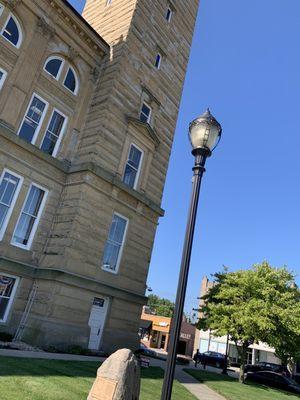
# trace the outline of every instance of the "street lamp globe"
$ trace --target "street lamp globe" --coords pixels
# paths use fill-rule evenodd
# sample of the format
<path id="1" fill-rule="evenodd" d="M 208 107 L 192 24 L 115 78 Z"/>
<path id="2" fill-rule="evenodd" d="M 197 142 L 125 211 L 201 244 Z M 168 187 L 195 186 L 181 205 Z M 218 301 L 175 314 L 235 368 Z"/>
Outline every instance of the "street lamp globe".
<path id="1" fill-rule="evenodd" d="M 189 132 L 189 136 L 192 147 L 193 148 L 192 153 L 195 155 L 201 153 L 210 156 L 212 152 L 218 144 L 220 140 L 222 132 L 222 128 L 221 126 L 211 113 L 208 108 L 203 114 L 190 123 Z"/>

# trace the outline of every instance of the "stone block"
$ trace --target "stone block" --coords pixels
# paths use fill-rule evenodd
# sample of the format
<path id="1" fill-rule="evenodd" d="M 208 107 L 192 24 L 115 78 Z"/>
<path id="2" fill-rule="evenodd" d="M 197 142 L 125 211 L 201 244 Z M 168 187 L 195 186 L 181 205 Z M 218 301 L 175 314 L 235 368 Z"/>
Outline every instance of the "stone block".
<path id="1" fill-rule="evenodd" d="M 87 399 L 90 400 L 138 400 L 140 391 L 140 369 L 136 358 L 130 349 L 121 349 L 110 356 L 97 371 L 97 377 Z"/>

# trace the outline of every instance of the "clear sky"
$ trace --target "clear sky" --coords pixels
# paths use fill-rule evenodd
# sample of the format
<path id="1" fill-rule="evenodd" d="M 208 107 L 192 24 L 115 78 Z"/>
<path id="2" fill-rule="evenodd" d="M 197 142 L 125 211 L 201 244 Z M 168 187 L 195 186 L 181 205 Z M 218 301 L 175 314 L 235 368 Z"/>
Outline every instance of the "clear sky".
<path id="1" fill-rule="evenodd" d="M 153 252 L 148 283 L 156 294 L 174 299 L 176 290 L 191 186 L 191 170 L 193 162 L 187 135 L 188 123 L 209 106 L 223 127 L 223 139 L 207 164 L 207 172 L 203 180 L 190 274 L 186 306 L 187 311 L 196 306 L 201 277 L 219 271 L 225 264 L 232 269 L 246 268 L 265 259 L 275 266 L 286 265 L 296 273 L 300 272 L 300 87 L 300 0 L 294 0 L 202 0 L 200 7 L 189 66 L 182 101 L 163 202 L 166 215 L 160 222 Z M 80 10 L 85 0 L 74 0 L 70 2 Z"/>

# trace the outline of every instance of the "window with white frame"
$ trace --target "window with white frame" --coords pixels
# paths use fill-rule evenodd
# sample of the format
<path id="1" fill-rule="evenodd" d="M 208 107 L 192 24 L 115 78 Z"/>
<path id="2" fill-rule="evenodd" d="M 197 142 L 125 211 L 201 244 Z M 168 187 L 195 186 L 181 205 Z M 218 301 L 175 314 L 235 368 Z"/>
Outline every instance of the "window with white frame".
<path id="1" fill-rule="evenodd" d="M 160 69 L 161 65 L 162 57 L 160 53 L 158 53 L 155 60 L 155 67 L 158 69 Z"/>
<path id="2" fill-rule="evenodd" d="M 113 216 L 113 217 L 109 232 L 108 238 L 106 242 L 103 257 L 102 268 L 108 271 L 112 272 L 117 273 L 120 263 L 124 244 L 125 240 L 128 223 L 128 219 L 116 213 Z"/>
<path id="3" fill-rule="evenodd" d="M 48 58 L 44 66 L 44 70 L 56 79 L 58 80 L 60 76 L 61 71 L 64 63 L 64 60 L 60 58 L 54 56 L 49 58 Z"/>
<path id="4" fill-rule="evenodd" d="M 0 322 L 6 322 L 16 291 L 18 285 L 19 279 L 18 277 L 5 274 L 0 272 Z"/>
<path id="5" fill-rule="evenodd" d="M 45 116 L 48 105 L 48 103 L 40 97 L 38 95 L 34 94 L 32 98 L 18 133 L 19 136 L 29 142 L 34 144 L 42 123 Z"/>
<path id="6" fill-rule="evenodd" d="M 172 9 L 169 7 L 167 9 L 166 16 L 166 20 L 169 22 L 171 22 L 172 17 L 173 13 Z"/>
<path id="7" fill-rule="evenodd" d="M 14 15 L 10 14 L 6 22 L 3 27 L 2 32 L 1 30 L 1 35 L 14 46 L 18 48 L 20 47 L 22 40 L 22 31 L 20 25 L 18 21 Z"/>
<path id="8" fill-rule="evenodd" d="M 107 0 L 106 2 L 106 6 L 110 6 L 112 4 L 112 0 Z"/>
<path id="9" fill-rule="evenodd" d="M 7 72 L 1 68 L 0 69 L 0 91 L 2 88 L 7 75 Z"/>
<path id="10" fill-rule="evenodd" d="M 47 191 L 44 189 L 34 184 L 32 184 L 29 189 L 21 212 L 15 229 L 11 243 L 16 246 L 26 249 L 30 248 L 42 213 L 45 203 L 47 195 Z"/>
<path id="11" fill-rule="evenodd" d="M 151 107 L 145 102 L 143 102 L 140 114 L 140 120 L 145 123 L 150 123 L 152 111 Z"/>
<path id="12" fill-rule="evenodd" d="M 137 185 L 140 173 L 143 155 L 143 151 L 133 144 L 131 144 L 129 152 L 128 158 L 125 169 L 123 178 L 123 182 L 130 187 L 135 189 Z"/>
<path id="13" fill-rule="evenodd" d="M 56 155 L 64 132 L 67 119 L 64 115 L 57 110 L 54 110 L 51 117 L 50 121 L 43 140 L 41 145 L 41 149 L 45 152 L 55 157 Z"/>
<path id="14" fill-rule="evenodd" d="M 77 95 L 79 88 L 79 80 L 74 68 L 70 66 L 68 62 L 62 58 L 57 56 L 50 56 L 46 61 L 44 65 L 44 70 L 62 84 L 67 89 L 75 95 Z M 60 79 L 63 70 L 66 71 L 62 79 Z"/>
<path id="15" fill-rule="evenodd" d="M 65 77 L 63 85 L 70 91 L 75 94 L 77 94 L 78 90 L 78 85 L 77 83 L 78 79 L 75 72 L 73 68 L 69 67 Z"/>
<path id="16" fill-rule="evenodd" d="M 16 174 L 6 169 L 2 173 L 0 180 L 0 240 L 2 240 L 5 232 L 13 209 L 21 187 L 22 186 L 23 178 Z"/>

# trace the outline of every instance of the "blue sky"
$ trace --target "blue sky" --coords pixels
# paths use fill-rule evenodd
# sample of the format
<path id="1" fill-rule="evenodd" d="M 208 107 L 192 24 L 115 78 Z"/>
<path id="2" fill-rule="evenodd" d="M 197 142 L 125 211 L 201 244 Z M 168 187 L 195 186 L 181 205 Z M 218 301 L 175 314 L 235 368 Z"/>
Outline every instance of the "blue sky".
<path id="1" fill-rule="evenodd" d="M 249 1 L 233 0 L 202 0 L 200 7 L 187 77 L 185 85 L 163 202 L 166 215 L 160 222 L 153 252 L 148 283 L 156 294 L 174 299 L 176 290 L 191 186 L 191 170 L 193 162 L 187 135 L 188 123 L 209 106 L 222 125 L 224 133 L 221 143 L 207 163 L 207 172 L 203 181 L 186 304 L 187 311 L 196 306 L 201 277 L 219 271 L 225 264 L 232 269 L 246 268 L 265 259 L 275 266 L 286 265 L 298 274 L 300 270 L 300 159 L 299 155 L 300 147 L 300 51 L 299 47 L 300 29 L 300 0 L 253 0 Z M 70 2 L 80 9 L 84 1 L 74 0 Z"/>

